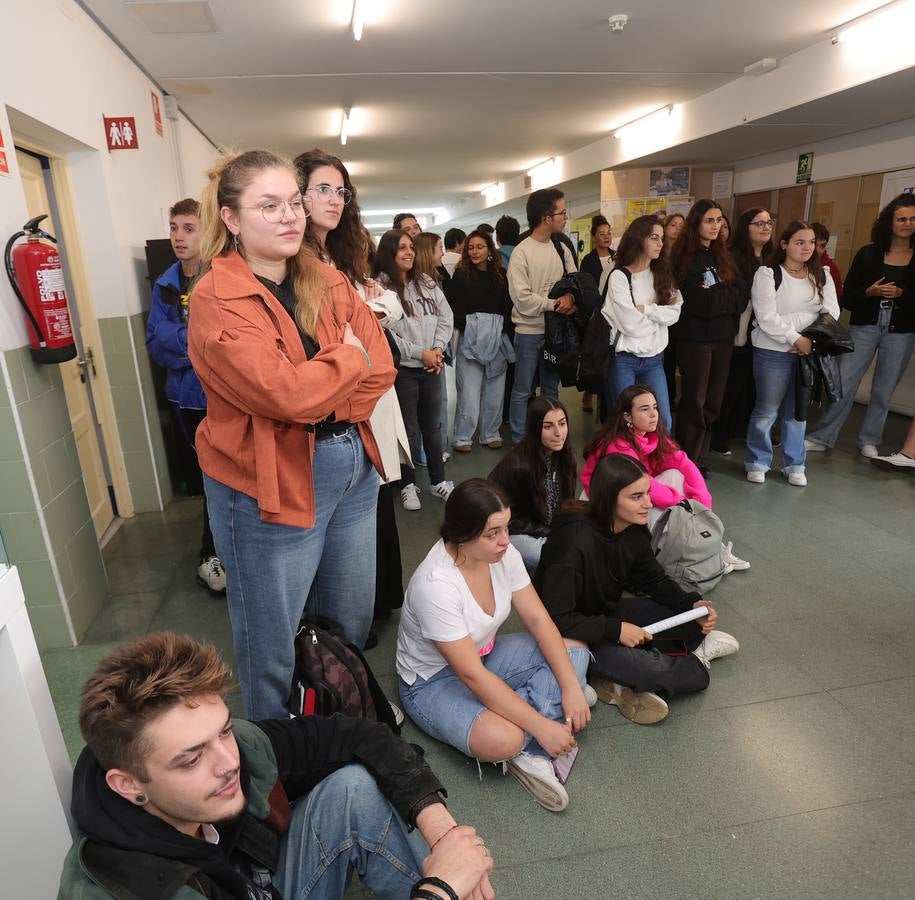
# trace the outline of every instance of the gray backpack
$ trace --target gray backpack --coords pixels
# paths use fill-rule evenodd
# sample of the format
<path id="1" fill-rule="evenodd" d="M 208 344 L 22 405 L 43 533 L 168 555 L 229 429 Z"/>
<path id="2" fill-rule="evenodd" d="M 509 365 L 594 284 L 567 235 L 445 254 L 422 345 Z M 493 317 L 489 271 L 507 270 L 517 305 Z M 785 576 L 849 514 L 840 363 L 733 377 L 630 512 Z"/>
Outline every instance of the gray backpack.
<path id="1" fill-rule="evenodd" d="M 722 522 L 713 512 L 698 501 L 685 499 L 680 503 L 665 510 L 655 524 L 651 532 L 651 545 L 657 560 L 674 581 L 687 591 L 696 591 L 703 595 L 713 590 L 724 575 L 724 566 L 721 559 L 722 540 L 724 531 Z"/>

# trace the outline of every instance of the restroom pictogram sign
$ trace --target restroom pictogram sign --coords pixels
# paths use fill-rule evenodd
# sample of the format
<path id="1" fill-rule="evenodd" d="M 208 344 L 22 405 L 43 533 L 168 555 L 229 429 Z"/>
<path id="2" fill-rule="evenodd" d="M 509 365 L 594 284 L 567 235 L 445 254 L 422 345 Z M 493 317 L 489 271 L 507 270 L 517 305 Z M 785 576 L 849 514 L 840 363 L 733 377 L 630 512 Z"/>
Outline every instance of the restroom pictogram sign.
<path id="1" fill-rule="evenodd" d="M 113 117 L 103 116 L 108 151 L 138 149 L 138 140 L 135 117 Z"/>

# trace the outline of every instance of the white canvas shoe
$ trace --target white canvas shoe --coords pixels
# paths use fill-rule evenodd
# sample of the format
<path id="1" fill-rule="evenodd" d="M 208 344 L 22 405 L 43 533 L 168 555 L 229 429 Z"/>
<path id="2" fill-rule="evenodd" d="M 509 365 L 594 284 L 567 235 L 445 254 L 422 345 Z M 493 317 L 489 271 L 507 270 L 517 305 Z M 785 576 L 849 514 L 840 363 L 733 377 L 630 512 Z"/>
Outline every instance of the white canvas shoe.
<path id="1" fill-rule="evenodd" d="M 226 589 L 226 574 L 218 557 L 214 555 L 209 557 L 201 562 L 197 571 L 197 579 L 198 583 L 208 588 L 212 593 L 221 594 L 225 593 Z"/>
<path id="2" fill-rule="evenodd" d="M 712 660 L 735 654 L 739 651 L 739 642 L 730 634 L 717 630 L 713 630 L 708 634 L 700 645 L 692 652 L 708 669 Z"/>
<path id="3" fill-rule="evenodd" d="M 873 459 L 879 456 L 879 450 L 874 444 L 865 444 L 858 449 L 861 456 L 867 459 Z"/>
<path id="4" fill-rule="evenodd" d="M 508 771 L 534 798 L 538 803 L 549 811 L 558 812 L 566 808 L 569 802 L 568 794 L 558 779 L 550 762 L 546 758 L 523 751 L 506 763 Z"/>

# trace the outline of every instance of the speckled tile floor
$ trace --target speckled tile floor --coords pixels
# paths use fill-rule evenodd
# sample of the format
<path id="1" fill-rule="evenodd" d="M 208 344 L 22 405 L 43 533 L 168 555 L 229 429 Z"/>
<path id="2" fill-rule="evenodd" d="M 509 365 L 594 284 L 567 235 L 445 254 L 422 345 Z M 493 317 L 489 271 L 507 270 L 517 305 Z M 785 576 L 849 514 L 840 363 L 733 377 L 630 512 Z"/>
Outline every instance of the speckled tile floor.
<path id="1" fill-rule="evenodd" d="M 741 442 L 730 457 L 713 456 L 710 488 L 737 554 L 752 561 L 752 569 L 727 577 L 713 594 L 723 626 L 742 642 L 739 655 L 713 664 L 711 686 L 702 694 L 674 699 L 669 719 L 653 729 L 627 723 L 614 709 L 599 704 L 568 786 L 572 804 L 561 816 L 546 812 L 492 766 L 478 779 L 476 764 L 407 725 L 404 736 L 425 746 L 430 763 L 448 786 L 452 811 L 483 833 L 496 861 L 493 883 L 501 900 L 532 900 L 539 897 L 616 898 L 697 897 L 786 898 L 910 898 L 915 854 L 915 644 L 911 638 L 915 617 L 915 476 L 878 471 L 854 452 L 857 408 L 836 451 L 808 459 L 809 487 L 797 490 L 774 473 L 764 486 L 749 485 L 743 478 Z M 115 642 L 167 627 L 211 639 L 232 659 L 231 636 L 224 601 L 195 586 L 194 575 L 200 511 L 198 499 L 177 500 L 164 513 L 143 515 L 126 523 L 104 551 L 113 596 L 80 647 L 42 655 L 71 756 L 81 748 L 75 714 L 81 683 Z M 442 506 L 428 497 L 420 513 L 397 512 L 405 572 L 408 576 L 436 538 Z M 371 664 L 393 697 L 396 617 L 379 628 L 380 645 L 368 654 Z M 482 447 L 452 458 L 447 477 L 455 480 L 488 473 L 499 454 Z M 566 391 L 576 447 L 584 447 L 595 427 L 581 414 L 578 396 Z M 886 431 L 886 449 L 899 447 L 907 422 L 892 415 Z"/>

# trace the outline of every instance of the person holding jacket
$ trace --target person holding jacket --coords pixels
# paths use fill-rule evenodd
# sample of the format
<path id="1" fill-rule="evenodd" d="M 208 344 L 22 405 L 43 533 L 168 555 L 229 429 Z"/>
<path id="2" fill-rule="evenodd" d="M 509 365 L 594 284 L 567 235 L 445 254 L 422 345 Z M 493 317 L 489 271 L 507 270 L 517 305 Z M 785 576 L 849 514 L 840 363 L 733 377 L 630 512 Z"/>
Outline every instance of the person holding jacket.
<path id="1" fill-rule="evenodd" d="M 682 305 L 682 298 L 673 281 L 668 262 L 663 255 L 663 228 L 656 216 L 642 216 L 635 219 L 624 232 L 617 251 L 615 265 L 609 276 L 602 313 L 613 331 L 616 349 L 609 368 L 605 396 L 605 409 L 613 410 L 620 393 L 632 384 L 640 383 L 650 385 L 658 402 L 663 426 L 669 430 L 672 426 L 671 409 L 663 363 L 663 354 L 668 342 L 668 329 L 679 321 Z"/>
<path id="2" fill-rule="evenodd" d="M 739 644 L 733 636 L 715 629 L 718 616 L 711 603 L 694 592 L 687 593 L 669 578 L 654 556 L 647 527 L 651 503 L 649 480 L 643 464 L 627 455 L 608 454 L 596 465 L 590 483 L 590 499 L 565 512 L 553 525 L 534 578 L 535 587 L 563 637 L 586 643 L 592 655 L 588 681 L 601 701 L 616 706 L 624 717 L 638 724 L 655 724 L 668 716 L 668 705 L 658 692 L 670 695 L 704 690 L 708 686 L 710 661 L 738 652 Z M 708 615 L 662 633 L 664 641 L 676 641 L 680 652 L 669 656 L 655 647 L 653 637 L 644 626 L 699 606 L 708 607 Z"/>
<path id="3" fill-rule="evenodd" d="M 375 515 L 381 458 L 368 421 L 378 400 L 394 382 L 395 372 L 387 342 L 374 316 L 342 273 L 318 260 L 302 243 L 306 211 L 293 164 L 265 150 L 224 157 L 211 171 L 202 202 L 204 272 L 193 291 L 189 336 L 190 357 L 208 395 L 208 414 L 198 432 L 197 441 L 216 546 L 225 565 L 235 653 L 246 715 L 256 718 L 286 715 L 292 679 L 295 635 L 303 612 L 336 620 L 352 643 L 363 647 L 373 618 Z"/>
<path id="4" fill-rule="evenodd" d="M 693 205 L 671 253 L 671 266 L 683 299 L 680 318 L 674 330 L 678 367 L 681 378 L 681 395 L 677 409 L 676 440 L 705 475 L 705 458 L 710 443 L 712 426 L 719 413 L 726 385 L 735 336 L 738 332 L 740 317 L 749 302 L 749 293 L 726 245 L 717 239 L 723 220 L 721 209 L 713 200 L 703 199 Z"/>
<path id="5" fill-rule="evenodd" d="M 833 447 L 852 407 L 859 386 L 872 361 L 877 357 L 868 405 L 857 436 L 858 451 L 867 459 L 878 455 L 892 394 L 906 370 L 915 345 L 915 199 L 912 194 L 902 194 L 893 199 L 880 212 L 871 230 L 871 241 L 857 252 L 845 279 L 843 305 L 851 311 L 849 331 L 856 345 L 853 352 L 839 356 L 839 366 L 843 389 L 842 399 L 828 406 L 805 443 L 808 452 L 822 452 Z"/>
<path id="6" fill-rule="evenodd" d="M 839 309 L 834 286 L 828 271 L 824 270 L 815 252 L 816 242 L 815 232 L 807 223 L 795 220 L 784 229 L 773 254 L 755 273 L 752 289 L 752 300 L 755 322 L 751 335 L 754 352 L 754 374 L 756 385 L 756 401 L 749 420 L 745 466 L 747 481 L 762 485 L 773 458 L 772 429 L 777 417 L 781 415 L 783 473 L 791 485 L 801 487 L 807 485 L 805 444 L 806 416 L 798 419 L 796 407 L 796 383 L 798 376 L 798 357 L 810 354 L 813 350 L 812 341 L 802 333 L 814 323 L 823 310 L 838 318 Z"/>
<path id="7" fill-rule="evenodd" d="M 505 272 L 491 237 L 483 231 L 473 231 L 465 238 L 461 255 L 448 288 L 448 295 L 454 317 L 454 326 L 459 336 L 455 357 L 457 396 L 453 446 L 456 452 L 471 452 L 474 433 L 479 425 L 479 442 L 495 451 L 503 446 L 499 430 L 502 422 L 505 379 L 508 365 L 514 357 L 506 330 L 512 309 Z"/>
<path id="8" fill-rule="evenodd" d="M 314 716 L 252 721 L 232 718 L 224 701 L 231 675 L 213 645 L 163 631 L 115 648 L 100 663 L 83 688 L 79 712 L 80 730 L 86 742 L 74 769 L 71 808 L 77 831 L 61 872 L 60 900 L 101 900 L 105 898 L 217 898 L 221 900 L 342 899 L 354 870 L 377 897 L 395 899 L 421 897 L 424 878 L 439 878 L 460 896 L 494 900 L 488 876 L 493 864 L 483 841 L 470 826 L 459 826 L 444 804 L 444 788 L 423 760 L 421 751 L 395 736 L 386 725 L 366 719 Z"/>
<path id="9" fill-rule="evenodd" d="M 206 396 L 188 357 L 188 326 L 190 286 L 200 267 L 200 236 L 199 202 L 188 197 L 176 203 L 169 211 L 170 241 L 177 260 L 154 283 L 147 329 L 146 345 L 152 359 L 166 370 L 166 395 L 179 433 L 192 450 L 197 474 L 195 478 L 200 478 L 195 445 L 196 430 L 206 414 Z M 224 594 L 226 589 L 225 572 L 216 552 L 204 493 L 203 504 L 203 527 L 196 579 L 213 593 Z"/>
<path id="10" fill-rule="evenodd" d="M 585 495 L 589 495 L 591 478 L 597 465 L 604 456 L 613 453 L 631 456 L 644 466 L 649 477 L 651 504 L 648 526 L 651 530 L 663 511 L 687 499 L 695 500 L 711 510 L 712 498 L 702 474 L 685 453 L 670 437 L 661 417 L 658 401 L 651 386 L 636 383 L 622 391 L 606 425 L 598 432 L 584 454 L 586 462 L 581 477 Z M 721 559 L 725 574 L 750 569 L 750 563 L 734 555 L 732 542 L 722 543 Z"/>

